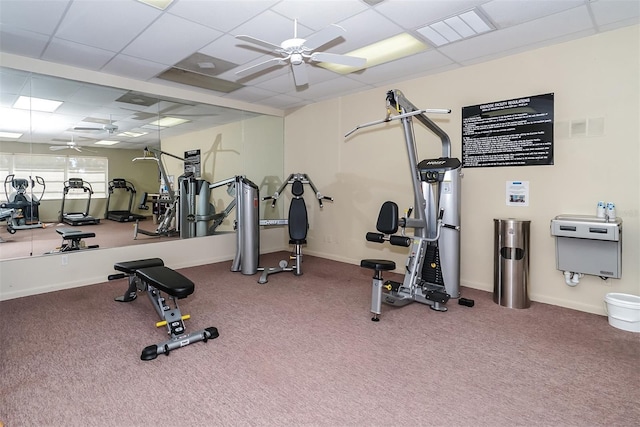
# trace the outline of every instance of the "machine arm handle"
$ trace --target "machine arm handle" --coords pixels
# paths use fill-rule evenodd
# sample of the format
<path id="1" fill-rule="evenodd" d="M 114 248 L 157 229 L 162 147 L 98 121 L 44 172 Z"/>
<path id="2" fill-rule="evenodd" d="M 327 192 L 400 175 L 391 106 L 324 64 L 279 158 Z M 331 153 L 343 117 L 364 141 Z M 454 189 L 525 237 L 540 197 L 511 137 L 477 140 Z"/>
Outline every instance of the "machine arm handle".
<path id="1" fill-rule="evenodd" d="M 382 233 L 367 232 L 366 235 L 366 240 L 371 242 L 382 243 L 385 241 L 385 237 Z"/>

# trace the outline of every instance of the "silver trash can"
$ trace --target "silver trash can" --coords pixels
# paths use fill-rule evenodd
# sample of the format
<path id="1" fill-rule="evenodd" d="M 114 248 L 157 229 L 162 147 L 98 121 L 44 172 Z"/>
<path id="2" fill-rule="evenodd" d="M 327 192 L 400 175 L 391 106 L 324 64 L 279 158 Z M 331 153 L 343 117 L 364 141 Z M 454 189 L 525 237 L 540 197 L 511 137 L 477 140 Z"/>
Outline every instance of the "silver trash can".
<path id="1" fill-rule="evenodd" d="M 530 300 L 528 294 L 529 252 L 530 228 L 530 221 L 510 218 L 508 219 L 494 219 L 495 238 L 494 243 L 494 288 L 493 299 L 497 304 L 510 308 L 522 309 L 530 307 Z"/>

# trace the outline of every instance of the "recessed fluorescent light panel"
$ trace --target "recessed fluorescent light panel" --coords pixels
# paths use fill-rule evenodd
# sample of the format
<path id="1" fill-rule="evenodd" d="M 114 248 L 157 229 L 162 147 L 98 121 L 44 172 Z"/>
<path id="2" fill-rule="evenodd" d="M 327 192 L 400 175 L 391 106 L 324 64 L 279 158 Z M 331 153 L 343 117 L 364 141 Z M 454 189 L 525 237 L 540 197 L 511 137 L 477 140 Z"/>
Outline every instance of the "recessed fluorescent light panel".
<path id="1" fill-rule="evenodd" d="M 95 141 L 94 145 L 98 145 L 109 146 L 114 145 L 119 143 L 121 141 L 113 141 L 105 140 Z"/>
<path id="2" fill-rule="evenodd" d="M 140 2 L 148 5 L 161 10 L 165 10 L 173 1 L 174 0 L 137 0 Z"/>
<path id="3" fill-rule="evenodd" d="M 191 121 L 189 120 L 173 117 L 165 117 L 161 119 L 153 122 L 151 122 L 147 125 L 162 127 L 171 127 L 179 125 Z"/>
<path id="4" fill-rule="evenodd" d="M 13 107 L 19 109 L 35 111 L 46 112 L 54 112 L 63 102 L 51 100 L 39 98 L 35 98 L 23 96 L 20 96 L 17 101 L 13 105 Z"/>
<path id="5" fill-rule="evenodd" d="M 438 47 L 460 40 L 473 37 L 496 29 L 477 9 L 473 9 L 464 13 L 428 25 L 416 31 L 426 38 L 433 44 Z"/>
<path id="6" fill-rule="evenodd" d="M 23 134 L 22 133 L 6 132 L 0 131 L 0 138 L 12 139 L 16 139 L 20 138 Z"/>
<path id="7" fill-rule="evenodd" d="M 142 136 L 148 134 L 148 132 L 139 132 L 128 131 L 120 133 L 119 132 L 118 136 L 125 137 L 129 137 L 134 138 Z"/>
<path id="8" fill-rule="evenodd" d="M 385 63 L 402 58 L 427 50 L 428 46 L 407 33 L 403 33 L 398 35 L 375 43 L 347 53 L 344 55 L 365 58 L 367 60 L 365 66 L 361 67 L 353 67 L 336 64 L 324 63 L 318 64 L 321 66 L 332 71 L 342 74 L 346 74 Z"/>

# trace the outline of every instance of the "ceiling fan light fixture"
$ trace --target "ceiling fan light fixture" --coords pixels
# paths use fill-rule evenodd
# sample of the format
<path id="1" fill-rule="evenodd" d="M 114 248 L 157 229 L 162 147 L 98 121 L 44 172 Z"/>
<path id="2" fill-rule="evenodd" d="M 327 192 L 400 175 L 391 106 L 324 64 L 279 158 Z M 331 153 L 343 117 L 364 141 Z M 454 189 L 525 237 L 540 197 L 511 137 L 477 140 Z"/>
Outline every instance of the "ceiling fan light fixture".
<path id="1" fill-rule="evenodd" d="M 366 59 L 366 64 L 361 67 L 353 67 L 336 64 L 322 63 L 318 65 L 340 74 L 347 74 L 364 69 L 413 55 L 428 49 L 426 44 L 407 33 L 402 33 L 397 35 L 347 53 L 344 55 L 358 57 Z"/>

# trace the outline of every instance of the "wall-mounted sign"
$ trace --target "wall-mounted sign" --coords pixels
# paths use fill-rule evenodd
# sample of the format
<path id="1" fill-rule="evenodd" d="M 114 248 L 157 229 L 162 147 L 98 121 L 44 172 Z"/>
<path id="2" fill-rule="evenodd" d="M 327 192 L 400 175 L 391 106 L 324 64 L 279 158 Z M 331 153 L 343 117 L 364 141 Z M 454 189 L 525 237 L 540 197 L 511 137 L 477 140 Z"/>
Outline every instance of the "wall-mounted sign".
<path id="1" fill-rule="evenodd" d="M 465 107 L 462 110 L 462 167 L 477 167 L 553 165 L 553 132 L 554 110 L 554 94 L 552 93 Z"/>
<path id="2" fill-rule="evenodd" d="M 200 149 L 195 149 L 193 150 L 185 151 L 184 158 L 184 171 L 185 175 L 193 174 L 195 178 L 201 178 L 201 153 Z"/>
<path id="3" fill-rule="evenodd" d="M 520 206 L 524 207 L 529 206 L 529 181 L 507 181 L 506 186 L 506 206 Z"/>

